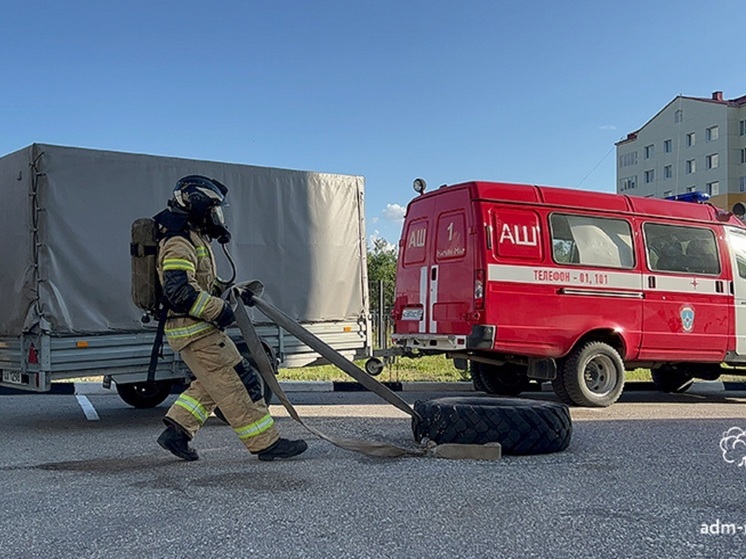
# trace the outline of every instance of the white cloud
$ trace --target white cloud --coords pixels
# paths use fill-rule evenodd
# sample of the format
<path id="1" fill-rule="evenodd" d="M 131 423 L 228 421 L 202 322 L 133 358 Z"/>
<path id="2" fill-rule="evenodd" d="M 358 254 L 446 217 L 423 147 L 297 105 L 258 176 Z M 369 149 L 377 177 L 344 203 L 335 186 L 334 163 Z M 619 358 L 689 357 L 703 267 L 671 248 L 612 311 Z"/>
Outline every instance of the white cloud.
<path id="1" fill-rule="evenodd" d="M 370 224 L 374 225 L 374 224 L 378 223 L 379 219 L 379 217 L 375 216 L 377 217 L 372 217 L 370 220 Z"/>
<path id="2" fill-rule="evenodd" d="M 406 208 L 398 204 L 387 204 L 386 208 L 382 212 L 384 219 L 391 221 L 398 222 L 402 222 L 405 216 Z"/>
<path id="3" fill-rule="evenodd" d="M 599 126 L 599 130 L 617 130 L 617 127 L 613 125 L 601 125 L 603 126 Z"/>
<path id="4" fill-rule="evenodd" d="M 380 231 L 376 229 L 369 237 L 369 249 L 375 246 L 377 241 L 383 240 L 386 243 L 382 246 L 384 250 L 395 252 L 397 251 L 397 245 L 390 242 L 386 239 L 382 237 Z"/>

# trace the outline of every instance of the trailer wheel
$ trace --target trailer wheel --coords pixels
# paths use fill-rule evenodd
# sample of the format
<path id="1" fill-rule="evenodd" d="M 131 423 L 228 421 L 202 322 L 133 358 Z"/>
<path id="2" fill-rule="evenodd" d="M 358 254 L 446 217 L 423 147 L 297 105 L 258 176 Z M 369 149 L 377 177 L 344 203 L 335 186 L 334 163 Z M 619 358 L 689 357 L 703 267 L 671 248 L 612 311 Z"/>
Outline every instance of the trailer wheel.
<path id="1" fill-rule="evenodd" d="M 376 357 L 372 357 L 365 361 L 365 371 L 371 376 L 376 376 L 380 375 L 383 371 L 385 366 L 383 361 Z"/>
<path id="2" fill-rule="evenodd" d="M 473 383 L 475 390 L 481 392 L 487 392 L 487 389 L 483 381 L 482 376 L 482 370 L 481 363 L 473 361 L 470 361 L 470 367 L 469 367 L 471 379 Z"/>
<path id="3" fill-rule="evenodd" d="M 525 391 L 528 390 L 530 382 L 526 375 L 526 368 L 516 364 L 508 363 L 501 365 L 493 365 L 485 363 L 480 363 L 480 377 L 487 393 L 492 394 L 506 396 L 516 396 Z"/>
<path id="4" fill-rule="evenodd" d="M 139 409 L 144 409 L 156 407 L 164 401 L 170 394 L 172 385 L 172 381 L 152 381 L 154 382 L 130 383 L 116 383 L 116 389 L 119 396 L 125 403 Z"/>
<path id="5" fill-rule="evenodd" d="M 692 376 L 681 371 L 672 366 L 665 366 L 651 371 L 652 380 L 656 388 L 662 392 L 673 393 L 682 393 L 688 390 L 692 385 L 694 380 Z"/>
<path id="6" fill-rule="evenodd" d="M 572 426 L 569 410 L 565 405 L 555 402 L 524 399 L 480 397 L 447 397 L 424 401 L 416 401 L 414 408 L 422 419 L 413 418 L 412 427 L 415 440 L 419 442 L 426 438 L 438 443 L 482 444 L 495 441 L 501 444 L 503 454 L 518 455 L 541 454 L 563 451 L 567 448 L 571 440 Z"/>
<path id="7" fill-rule="evenodd" d="M 611 405 L 618 399 L 622 392 L 624 384 L 624 364 L 618 352 L 608 344 L 598 341 L 591 341 L 573 349 L 563 362 L 558 373 L 558 378 L 553 385 L 559 398 L 564 396 L 563 391 L 572 404 L 590 407 L 607 407 Z M 561 389 L 557 391 L 557 385 L 561 383 Z"/>

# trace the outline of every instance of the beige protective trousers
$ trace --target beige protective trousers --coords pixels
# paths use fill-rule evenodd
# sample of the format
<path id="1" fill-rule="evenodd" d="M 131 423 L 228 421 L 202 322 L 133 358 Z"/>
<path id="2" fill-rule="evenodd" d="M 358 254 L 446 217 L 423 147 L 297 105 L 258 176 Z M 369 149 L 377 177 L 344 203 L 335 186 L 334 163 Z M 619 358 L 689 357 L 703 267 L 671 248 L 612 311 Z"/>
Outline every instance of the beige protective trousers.
<path id="1" fill-rule="evenodd" d="M 180 350 L 181 357 L 196 378 L 187 390 L 180 395 L 168 411 L 165 417 L 180 426 L 192 437 L 197 433 L 215 408 L 219 407 L 235 432 L 250 452 L 257 453 L 269 447 L 279 439 L 279 433 L 263 399 L 253 402 L 235 367 L 244 360 L 232 340 L 222 330 L 215 331 L 190 343 Z"/>

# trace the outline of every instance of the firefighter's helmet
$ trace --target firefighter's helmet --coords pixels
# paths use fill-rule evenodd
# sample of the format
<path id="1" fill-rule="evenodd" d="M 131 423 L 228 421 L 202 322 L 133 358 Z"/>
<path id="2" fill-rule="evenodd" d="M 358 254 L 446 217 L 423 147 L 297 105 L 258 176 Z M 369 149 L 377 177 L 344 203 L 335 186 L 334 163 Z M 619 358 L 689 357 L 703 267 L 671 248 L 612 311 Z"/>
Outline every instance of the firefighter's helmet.
<path id="1" fill-rule="evenodd" d="M 226 187 L 217 180 L 199 175 L 188 175 L 178 180 L 173 192 L 172 199 L 168 202 L 171 207 L 186 213 L 191 224 L 213 238 L 218 239 L 221 243 L 226 242 L 231 238 L 227 229 L 222 208 L 228 191 Z"/>

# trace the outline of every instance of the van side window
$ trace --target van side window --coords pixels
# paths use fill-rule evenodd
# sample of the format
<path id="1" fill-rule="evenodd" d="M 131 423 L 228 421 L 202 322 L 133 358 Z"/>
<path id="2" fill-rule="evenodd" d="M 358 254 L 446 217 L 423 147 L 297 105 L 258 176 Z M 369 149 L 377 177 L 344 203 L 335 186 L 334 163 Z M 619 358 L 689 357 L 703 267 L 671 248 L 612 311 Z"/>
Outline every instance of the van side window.
<path id="1" fill-rule="evenodd" d="M 652 223 L 644 223 L 643 228 L 649 268 L 654 271 L 674 272 L 692 274 L 720 275 L 720 268 L 717 245 L 713 231 L 705 228 Z"/>
<path id="2" fill-rule="evenodd" d="M 404 240 L 403 253 L 403 261 L 405 265 L 424 262 L 426 253 L 428 223 L 427 219 L 419 219 L 409 223 Z"/>
<path id="3" fill-rule="evenodd" d="M 631 225 L 625 220 L 565 214 L 551 214 L 550 219 L 553 258 L 555 262 L 564 264 L 620 268 L 633 268 L 635 262 L 632 242 Z"/>

